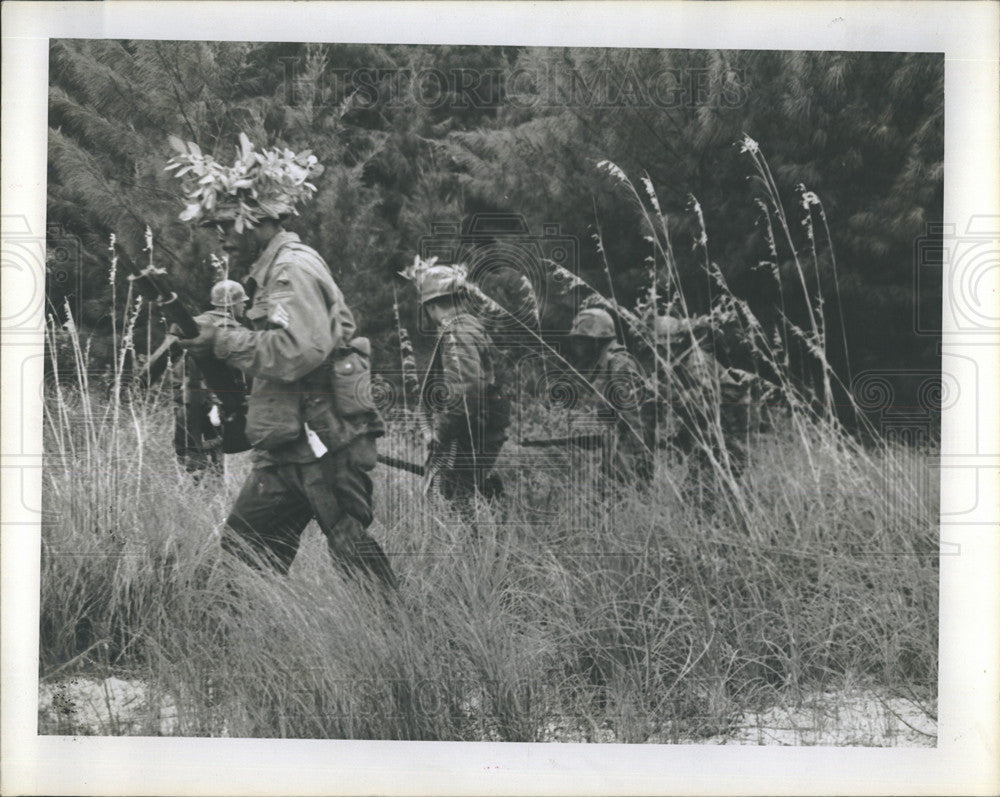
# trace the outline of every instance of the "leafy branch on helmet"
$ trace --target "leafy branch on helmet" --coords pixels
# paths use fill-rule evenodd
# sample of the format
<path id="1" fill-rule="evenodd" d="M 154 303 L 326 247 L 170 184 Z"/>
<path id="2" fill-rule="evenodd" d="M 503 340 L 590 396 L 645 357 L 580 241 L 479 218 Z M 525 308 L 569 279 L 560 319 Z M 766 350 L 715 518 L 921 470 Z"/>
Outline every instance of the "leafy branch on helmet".
<path id="1" fill-rule="evenodd" d="M 270 148 L 258 152 L 247 135 L 240 132 L 236 161 L 230 166 L 226 166 L 202 152 L 196 143 L 183 141 L 175 136 L 169 136 L 170 144 L 178 154 L 172 157 L 165 168 L 183 181 L 187 206 L 179 217 L 181 221 L 232 220 L 238 232 L 255 227 L 263 218 L 278 218 L 297 213 L 296 206 L 316 193 L 316 187 L 310 180 L 322 174 L 323 167 L 311 150 L 295 153 L 289 149 Z"/>

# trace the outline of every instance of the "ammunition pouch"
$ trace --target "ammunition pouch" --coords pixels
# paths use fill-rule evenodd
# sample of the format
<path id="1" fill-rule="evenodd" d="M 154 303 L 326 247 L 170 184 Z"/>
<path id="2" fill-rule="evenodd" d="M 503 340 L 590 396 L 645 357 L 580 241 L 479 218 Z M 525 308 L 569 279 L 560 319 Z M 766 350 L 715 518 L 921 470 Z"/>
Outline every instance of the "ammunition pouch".
<path id="1" fill-rule="evenodd" d="M 329 451 L 336 451 L 364 433 L 369 419 L 379 417 L 371 392 L 371 376 L 369 362 L 370 343 L 364 338 L 357 338 L 348 346 L 335 350 L 319 367 L 297 382 L 290 384 L 269 381 L 264 388 L 253 393 L 245 425 L 247 437 L 254 448 L 270 451 L 300 439 L 307 424 Z M 234 445 L 239 444 L 239 431 L 233 430 Z"/>
<path id="2" fill-rule="evenodd" d="M 334 352 L 329 361 L 333 401 L 336 412 L 343 417 L 350 417 L 358 415 L 377 412 L 371 389 L 370 344 L 368 338 L 354 338 L 348 345 Z"/>
<path id="3" fill-rule="evenodd" d="M 371 393 L 371 375 L 369 362 L 370 344 L 366 338 L 356 338 L 347 346 L 335 350 L 322 365 L 303 380 L 302 405 L 303 420 L 317 435 L 327 449 L 334 451 L 350 443 L 366 430 L 370 418 L 377 417 L 377 409 Z"/>
<path id="4" fill-rule="evenodd" d="M 502 393 L 498 386 L 490 385 L 487 390 L 486 407 L 485 437 L 487 442 L 502 443 L 508 438 L 507 431 L 511 424 L 511 399 Z"/>

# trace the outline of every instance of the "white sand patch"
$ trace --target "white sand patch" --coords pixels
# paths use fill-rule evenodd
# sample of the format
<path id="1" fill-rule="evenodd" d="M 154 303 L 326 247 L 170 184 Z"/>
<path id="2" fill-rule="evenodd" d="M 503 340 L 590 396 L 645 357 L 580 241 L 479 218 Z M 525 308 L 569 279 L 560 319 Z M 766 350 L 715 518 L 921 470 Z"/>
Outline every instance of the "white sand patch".
<path id="1" fill-rule="evenodd" d="M 644 742 L 662 744 L 815 746 L 870 747 L 934 747 L 937 743 L 937 724 L 932 715 L 936 710 L 936 703 L 923 704 L 900 698 L 888 698 L 872 688 L 811 693 L 796 704 L 776 706 L 762 712 L 745 712 L 727 731 L 710 735 L 671 737 L 661 733 L 652 733 Z M 539 740 L 549 742 L 585 742 L 614 743 L 623 741 L 607 722 L 584 732 L 577 721 L 566 721 L 548 721 Z"/>
<path id="2" fill-rule="evenodd" d="M 864 747 L 937 746 L 937 723 L 930 714 L 937 707 L 899 698 L 886 698 L 873 689 L 815 692 L 794 705 L 776 706 L 762 712 L 746 713 L 729 731 L 706 737 L 672 739 L 649 737 L 648 743 L 717 744 L 809 746 L 859 746 Z M 100 679 L 77 677 L 39 686 L 39 732 L 43 734 L 78 735 L 177 735 L 180 730 L 177 708 L 171 696 L 153 692 L 143 681 L 114 678 Z M 606 724 L 583 731 L 577 721 L 549 720 L 540 737 L 542 742 L 620 742 L 616 732 Z M 475 717 L 479 708 L 477 696 L 463 702 L 463 710 Z M 500 740 L 495 729 L 483 728 L 484 737 Z"/>
<path id="3" fill-rule="evenodd" d="M 169 695 L 155 694 L 141 681 L 111 677 L 103 680 L 79 677 L 63 680 L 53 684 L 39 684 L 39 733 L 67 735 L 172 735 L 178 732 L 178 719 L 176 707 Z"/>
<path id="4" fill-rule="evenodd" d="M 936 709 L 935 705 L 925 706 L 900 698 L 887 698 L 872 690 L 858 690 L 847 692 L 827 692 L 810 694 L 797 705 L 775 707 L 760 713 L 745 714 L 738 727 L 730 732 L 687 742 L 701 744 L 742 744 L 804 746 L 815 745 L 881 747 L 906 746 L 937 746 L 937 722 L 927 713 Z"/>

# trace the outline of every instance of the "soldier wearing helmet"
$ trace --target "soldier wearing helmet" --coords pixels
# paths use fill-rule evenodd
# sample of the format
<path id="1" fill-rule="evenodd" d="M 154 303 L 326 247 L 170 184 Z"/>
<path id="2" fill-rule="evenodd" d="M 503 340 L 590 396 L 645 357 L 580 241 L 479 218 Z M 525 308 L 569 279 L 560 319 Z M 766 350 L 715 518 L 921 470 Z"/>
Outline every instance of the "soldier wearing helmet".
<path id="1" fill-rule="evenodd" d="M 209 389 L 195 360 L 175 344 L 172 348 L 177 356 L 170 373 L 174 400 L 174 450 L 179 460 L 198 482 L 205 473 L 221 475 L 223 471 L 223 443 L 231 435 L 242 435 L 246 412 L 226 417 L 221 400 Z M 219 328 L 239 328 L 244 315 L 247 297 L 242 285 L 232 280 L 222 280 L 212 287 L 210 298 L 213 309 L 197 316 L 198 324 L 210 324 Z M 235 384 L 244 384 L 243 374 L 232 368 Z M 171 333 L 179 337 L 179 330 L 172 329 Z"/>
<path id="2" fill-rule="evenodd" d="M 569 333 L 568 348 L 569 359 L 590 383 L 593 389 L 590 395 L 596 407 L 598 420 L 609 430 L 611 442 L 602 450 L 602 470 L 606 476 L 622 484 L 647 484 L 652 480 L 655 440 L 649 414 L 651 407 L 647 381 L 640 365 L 618 340 L 614 321 L 607 311 L 598 307 L 589 307 L 580 311 L 575 318 Z"/>
<path id="3" fill-rule="evenodd" d="M 278 571 L 286 574 L 296 556 L 302 534 L 311 520 L 316 519 L 334 562 L 347 573 L 392 591 L 397 581 L 382 547 L 366 530 L 373 520 L 373 484 L 369 475 L 377 460 L 376 438 L 384 434 L 384 425 L 362 381 L 368 374 L 367 340 L 354 338 L 356 322 L 323 257 L 283 224 L 317 189 L 310 180 L 323 171 L 313 154 L 274 148 L 259 154 L 245 135 L 240 136 L 240 155 L 231 167 L 214 163 L 207 177 L 195 178 L 190 167 L 201 166 L 206 156 L 196 147 L 172 141 L 179 154 L 170 163 L 184 182 L 189 204 L 180 218 L 215 227 L 233 268 L 246 271 L 245 294 L 228 284 L 218 288 L 219 307 L 237 314 L 247 295 L 253 303 L 246 313 L 249 328 L 222 324 L 202 316 L 199 337 L 180 343 L 196 351 L 207 351 L 253 378 L 245 433 L 253 448 L 253 467 L 227 518 L 222 547 L 255 565 L 251 552 L 263 557 Z"/>
<path id="4" fill-rule="evenodd" d="M 734 477 L 739 477 L 746 465 L 751 437 L 763 428 L 762 410 L 765 399 L 776 387 L 758 374 L 734 366 L 733 359 L 744 338 L 735 314 L 715 307 L 709 314 L 682 319 L 662 315 L 657 320 L 661 339 L 669 345 L 673 385 L 672 410 L 676 430 L 671 437 L 671 445 L 691 458 L 697 469 L 714 470 L 719 462 L 726 464 Z M 754 352 L 749 350 L 747 364 L 754 365 Z"/>
<path id="5" fill-rule="evenodd" d="M 232 310 L 234 318 L 242 318 L 249 299 L 242 284 L 233 280 L 225 279 L 215 284 L 212 288 L 210 300 L 213 307 L 223 310 Z"/>
<path id="6" fill-rule="evenodd" d="M 444 453 L 438 481 L 442 494 L 467 513 L 476 492 L 491 500 L 503 494 L 503 484 L 493 468 L 505 440 L 510 422 L 510 406 L 501 389 L 497 366 L 498 352 L 481 319 L 470 310 L 464 267 L 429 264 L 419 261 L 408 275 L 414 282 L 419 294 L 421 309 L 437 334 L 434 350 L 421 391 L 422 404 L 430 420 L 429 462 Z"/>

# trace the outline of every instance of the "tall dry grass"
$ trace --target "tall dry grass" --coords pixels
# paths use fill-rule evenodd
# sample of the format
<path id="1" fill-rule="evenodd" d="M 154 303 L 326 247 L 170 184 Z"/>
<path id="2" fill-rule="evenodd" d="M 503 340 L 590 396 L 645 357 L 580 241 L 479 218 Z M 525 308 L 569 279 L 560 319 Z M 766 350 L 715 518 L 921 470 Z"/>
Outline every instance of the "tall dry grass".
<path id="1" fill-rule="evenodd" d="M 474 518 L 458 516 L 435 495 L 424 496 L 417 477 L 376 470 L 376 536 L 386 548 L 402 584 L 392 605 L 373 599 L 335 569 L 313 524 L 288 577 L 250 568 L 221 553 L 217 533 L 249 464 L 244 456 L 229 457 L 226 479 L 195 484 L 177 463 L 170 446 L 171 400 L 162 390 L 138 393 L 122 382 L 120 356 L 107 391 L 90 378 L 86 346 L 75 329 L 50 326 L 49 353 L 72 352 L 71 363 L 55 362 L 45 399 L 47 459 L 43 500 L 40 675 L 45 682 L 80 674 L 138 679 L 177 709 L 176 732 L 183 735 L 494 741 L 678 741 L 734 729 L 744 713 L 857 683 L 934 705 L 937 654 L 937 494 L 925 489 L 931 452 L 859 443 L 842 429 L 828 405 L 781 370 L 785 356 L 741 314 L 750 338 L 780 371 L 787 408 L 771 433 L 750 435 L 747 465 L 739 472 L 727 461 L 718 414 L 706 408 L 698 452 L 657 451 L 657 475 L 648 491 L 598 489 L 596 454 L 581 451 L 539 460 L 528 450 L 509 444 L 498 463 L 511 493 L 503 506 L 477 505 Z M 397 425 L 383 445 L 413 457 L 411 432 Z M 135 303 L 129 303 L 119 349 L 134 350 Z M 558 412 L 525 404 L 520 411 L 552 429 Z M 671 280 L 669 239 L 654 235 L 662 274 Z M 659 361 L 671 350 L 654 337 L 648 342 Z M 88 732 L 65 724 L 41 732 Z M 803 332 L 822 354 L 822 338 Z M 743 312 L 730 293 L 727 307 Z M 152 714 L 147 732 L 159 731 Z"/>
<path id="2" fill-rule="evenodd" d="M 810 466 L 790 433 L 774 434 L 756 450 L 741 489 L 754 496 L 749 535 L 731 522 L 724 508 L 706 509 L 680 499 L 668 480 L 685 481 L 687 463 L 662 461 L 650 495 L 624 492 L 609 502 L 553 469 L 546 496 L 516 495 L 502 515 L 483 505 L 472 524 L 422 494 L 415 478 L 378 472 L 378 535 L 403 581 L 396 606 L 376 605 L 331 567 L 320 535 L 312 526 L 288 579 L 254 571 L 222 555 L 215 535 L 247 463 L 235 462 L 225 487 L 191 483 L 165 444 L 170 408 L 158 405 L 148 411 L 144 478 L 123 469 L 117 493 L 98 496 L 118 510 L 103 516 L 114 526 L 92 526 L 95 487 L 82 460 L 71 474 L 49 469 L 45 501 L 54 521 L 43 529 L 41 676 L 53 680 L 73 673 L 138 678 L 178 707 L 179 734 L 535 741 L 550 738 L 643 741 L 721 732 L 737 723 L 741 713 L 851 681 L 879 684 L 891 693 L 932 696 L 936 679 L 937 549 L 932 507 L 918 517 L 885 496 L 912 488 L 895 470 L 892 450 L 844 472 L 843 457 L 814 454 Z M 538 477 L 507 450 L 502 467 L 509 484 Z M 583 472 L 587 463 L 572 462 L 564 473 Z M 123 449 L 139 444 L 126 430 Z M 591 502 L 589 515 L 569 505 Z M 813 468 L 819 482 L 801 478 Z"/>

